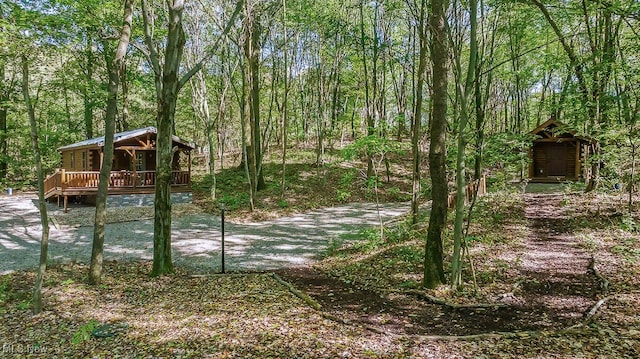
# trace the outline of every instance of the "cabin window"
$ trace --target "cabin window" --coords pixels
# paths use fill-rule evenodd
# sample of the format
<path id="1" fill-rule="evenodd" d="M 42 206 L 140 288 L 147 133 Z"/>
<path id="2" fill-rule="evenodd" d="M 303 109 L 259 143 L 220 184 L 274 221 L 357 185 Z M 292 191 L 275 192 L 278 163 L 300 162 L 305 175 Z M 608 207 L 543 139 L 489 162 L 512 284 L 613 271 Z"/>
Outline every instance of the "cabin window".
<path id="1" fill-rule="evenodd" d="M 87 169 L 87 154 L 86 152 L 82 152 L 82 167 L 83 171 L 86 171 Z"/>
<path id="2" fill-rule="evenodd" d="M 70 152 L 70 168 L 73 170 L 75 170 L 75 152 Z"/>
<path id="3" fill-rule="evenodd" d="M 140 152 L 137 152 L 136 155 L 136 171 L 143 171 L 144 169 L 144 153 Z"/>

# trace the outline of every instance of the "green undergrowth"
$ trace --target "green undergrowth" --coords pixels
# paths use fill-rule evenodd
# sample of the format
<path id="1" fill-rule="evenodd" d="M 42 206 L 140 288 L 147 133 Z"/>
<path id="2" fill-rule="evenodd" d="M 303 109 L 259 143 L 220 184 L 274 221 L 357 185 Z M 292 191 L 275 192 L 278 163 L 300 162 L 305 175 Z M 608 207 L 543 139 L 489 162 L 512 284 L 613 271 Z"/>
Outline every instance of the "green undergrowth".
<path id="1" fill-rule="evenodd" d="M 374 202 L 376 197 L 374 181 L 377 181 L 378 195 L 381 202 L 402 202 L 410 200 L 411 188 L 411 174 L 407 170 L 407 156 L 390 156 L 389 176 L 383 169 L 377 178 L 366 179 L 366 163 L 359 160 L 348 161 L 342 158 L 339 150 L 328 150 L 323 163 L 319 168 L 316 164 L 316 156 L 314 151 L 299 149 L 293 149 L 288 152 L 285 179 L 286 186 L 284 196 L 281 191 L 282 171 L 281 156 L 276 152 L 266 157 L 263 166 L 263 170 L 266 188 L 256 193 L 255 210 L 250 212 L 250 193 L 245 169 L 237 164 L 216 172 L 216 200 L 211 199 L 212 177 L 208 174 L 193 175 L 192 186 L 194 202 L 206 211 L 218 214 L 223 203 L 230 218 L 240 220 L 263 220 L 294 213 L 353 202 Z"/>
<path id="2" fill-rule="evenodd" d="M 400 221 L 385 229 L 385 237 L 381 238 L 378 228 L 363 230 L 358 234 L 341 238 L 341 245 L 334 243 L 329 256 L 320 266 L 328 274 L 364 289 L 383 291 L 421 288 L 423 275 L 424 247 L 426 239 L 428 218 L 423 218 L 417 227 L 413 228 L 408 220 Z M 479 199 L 475 206 L 472 223 L 467 237 L 467 243 L 476 268 L 478 285 L 488 287 L 486 296 L 493 286 L 506 276 L 505 271 L 513 264 L 493 260 L 495 253 L 519 245 L 525 226 L 522 195 L 506 192 L 490 194 Z M 445 271 L 447 276 L 453 244 L 453 215 L 450 215 L 443 242 L 445 256 L 444 261 Z M 463 274 L 467 287 L 471 287 L 472 276 L 468 260 L 466 259 Z M 465 296 L 474 291 L 463 290 L 459 295 Z M 475 291 L 474 296 L 483 295 Z"/>

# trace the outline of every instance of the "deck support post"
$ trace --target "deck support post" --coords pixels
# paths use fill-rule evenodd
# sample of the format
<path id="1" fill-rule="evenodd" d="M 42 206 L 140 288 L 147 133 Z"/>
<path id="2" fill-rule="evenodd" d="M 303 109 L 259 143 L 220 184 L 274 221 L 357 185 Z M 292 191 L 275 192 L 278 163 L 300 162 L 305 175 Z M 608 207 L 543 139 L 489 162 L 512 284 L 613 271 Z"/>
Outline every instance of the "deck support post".
<path id="1" fill-rule="evenodd" d="M 64 197 L 64 213 L 67 213 L 68 211 L 68 197 L 66 194 Z"/>
<path id="2" fill-rule="evenodd" d="M 137 174 L 137 167 L 136 150 L 134 149 L 133 148 L 131 153 L 132 157 L 132 176 L 133 188 L 136 188 L 137 186 L 138 181 Z"/>
<path id="3" fill-rule="evenodd" d="M 187 151 L 188 157 L 188 179 L 187 183 L 189 188 L 191 188 L 191 155 L 191 151 Z"/>

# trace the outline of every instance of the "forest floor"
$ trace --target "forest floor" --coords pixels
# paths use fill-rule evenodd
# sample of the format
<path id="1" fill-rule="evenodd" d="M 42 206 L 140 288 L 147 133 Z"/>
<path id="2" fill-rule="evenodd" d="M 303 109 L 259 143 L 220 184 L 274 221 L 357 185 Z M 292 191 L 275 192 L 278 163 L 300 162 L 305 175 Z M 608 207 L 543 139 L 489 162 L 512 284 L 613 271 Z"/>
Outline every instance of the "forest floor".
<path id="1" fill-rule="evenodd" d="M 512 358 L 516 357 L 559 358 L 634 358 L 640 356 L 640 252 L 638 216 L 629 215 L 619 197 L 605 194 L 559 193 L 492 193 L 478 201 L 468 237 L 469 256 L 465 257 L 464 286 L 458 292 L 443 286 L 435 290 L 420 289 L 424 228 L 410 229 L 402 220 L 387 229 L 383 241 L 374 230 L 362 230 L 357 241 L 348 240 L 315 266 L 272 272 L 198 276 L 181 267 L 173 277 L 149 278 L 150 262 L 107 262 L 102 285 L 85 285 L 86 265 L 64 264 L 49 269 L 44 288 L 45 312 L 34 317 L 30 313 L 30 296 L 35 274 L 27 270 L 0 277 L 0 339 L 4 357 L 52 356 L 77 357 L 120 357 L 243 358 L 250 357 L 349 358 Z M 447 234 L 445 253 L 451 252 Z"/>

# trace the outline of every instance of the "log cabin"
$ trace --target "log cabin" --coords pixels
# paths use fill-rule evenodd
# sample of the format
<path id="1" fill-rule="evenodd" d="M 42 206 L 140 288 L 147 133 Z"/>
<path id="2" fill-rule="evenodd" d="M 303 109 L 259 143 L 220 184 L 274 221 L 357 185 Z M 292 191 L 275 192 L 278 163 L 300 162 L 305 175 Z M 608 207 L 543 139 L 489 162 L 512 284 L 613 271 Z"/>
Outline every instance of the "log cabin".
<path id="1" fill-rule="evenodd" d="M 114 134 L 114 154 L 108 189 L 108 195 L 121 194 L 146 194 L 155 192 L 156 142 L 157 130 L 154 126 Z M 75 143 L 58 148 L 61 155 L 61 166 L 52 174 L 46 178 L 44 188 L 46 200 L 57 199 L 59 206 L 62 199 L 64 205 L 64 210 L 67 211 L 69 197 L 79 198 L 83 201 L 90 202 L 94 201 L 97 193 L 100 170 L 103 158 L 104 136 Z M 171 191 L 176 192 L 191 192 L 191 152 L 195 146 L 173 135 L 172 139 L 174 152 Z"/>
<path id="2" fill-rule="evenodd" d="M 581 181 L 588 178 L 590 169 L 586 164 L 596 142 L 592 139 L 582 136 L 577 136 L 575 132 L 556 119 L 550 119 L 530 132 L 534 137 L 529 153 L 530 160 L 529 175 L 531 182 L 561 182 L 566 180 L 575 181 Z"/>

